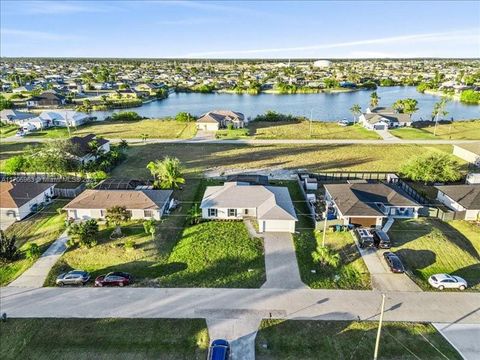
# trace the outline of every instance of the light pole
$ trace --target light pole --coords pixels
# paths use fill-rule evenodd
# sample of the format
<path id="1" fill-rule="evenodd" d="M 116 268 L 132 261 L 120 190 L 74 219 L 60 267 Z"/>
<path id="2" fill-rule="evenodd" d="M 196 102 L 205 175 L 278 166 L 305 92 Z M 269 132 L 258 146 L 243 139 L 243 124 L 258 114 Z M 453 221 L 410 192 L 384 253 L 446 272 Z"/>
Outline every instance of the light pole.
<path id="1" fill-rule="evenodd" d="M 380 339 L 381 331 L 383 320 L 384 311 L 385 301 L 385 294 L 382 294 L 382 300 L 380 317 L 379 321 L 379 325 L 378 327 L 376 340 L 374 354 L 374 360 L 377 360 L 378 356 L 379 345 Z"/>

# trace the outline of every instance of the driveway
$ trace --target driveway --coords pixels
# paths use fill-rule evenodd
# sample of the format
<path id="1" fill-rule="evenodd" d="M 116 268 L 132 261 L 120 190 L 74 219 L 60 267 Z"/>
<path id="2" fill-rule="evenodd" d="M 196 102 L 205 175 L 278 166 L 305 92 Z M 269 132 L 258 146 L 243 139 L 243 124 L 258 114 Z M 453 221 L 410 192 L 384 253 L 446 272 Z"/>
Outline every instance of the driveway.
<path id="1" fill-rule="evenodd" d="M 432 324 L 445 338 L 461 355 L 466 360 L 476 360 L 480 359 L 480 325 L 476 324 L 446 324 L 434 323 Z"/>
<path id="2" fill-rule="evenodd" d="M 15 218 L 9 217 L 3 216 L 5 217 L 0 217 L 0 230 L 1 230 L 5 231 L 9 226 L 13 224 L 16 220 Z"/>
<path id="3" fill-rule="evenodd" d="M 400 140 L 400 139 L 391 134 L 388 130 L 375 130 L 378 135 L 381 136 L 384 141 L 396 141 Z"/>

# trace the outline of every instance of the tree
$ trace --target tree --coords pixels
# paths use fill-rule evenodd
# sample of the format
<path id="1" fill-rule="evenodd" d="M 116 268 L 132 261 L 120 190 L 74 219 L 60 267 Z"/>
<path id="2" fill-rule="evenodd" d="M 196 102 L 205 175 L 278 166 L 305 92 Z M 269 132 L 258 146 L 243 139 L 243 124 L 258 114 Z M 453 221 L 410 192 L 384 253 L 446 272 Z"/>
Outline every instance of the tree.
<path id="1" fill-rule="evenodd" d="M 469 90 L 462 91 L 461 95 L 460 96 L 460 101 L 465 103 L 474 104 L 479 104 L 480 102 L 480 91 L 476 91 L 471 89 Z"/>
<path id="2" fill-rule="evenodd" d="M 13 108 L 13 102 L 9 100 L 7 100 L 4 96 L 0 94 L 0 111 L 5 109 L 9 109 Z"/>
<path id="3" fill-rule="evenodd" d="M 26 160 L 24 156 L 20 155 L 17 155 L 12 157 L 7 160 L 6 161 L 3 168 L 5 172 L 5 173 L 10 174 L 26 170 L 27 161 Z"/>
<path id="4" fill-rule="evenodd" d="M 151 173 L 154 179 L 154 187 L 157 188 L 164 189 L 179 188 L 179 185 L 185 183 L 185 179 L 183 178 L 182 171 L 183 170 L 180 162 L 178 158 L 166 156 L 163 160 L 158 160 L 154 162 L 150 162 L 147 166 L 147 168 Z"/>
<path id="5" fill-rule="evenodd" d="M 202 211 L 198 203 L 195 203 L 189 210 L 188 209 L 187 218 L 191 226 L 192 225 L 198 224 L 201 222 L 202 218 Z"/>
<path id="6" fill-rule="evenodd" d="M 376 107 L 378 105 L 380 98 L 377 93 L 376 91 L 375 91 L 371 93 L 370 98 L 370 106 L 372 107 Z"/>
<path id="7" fill-rule="evenodd" d="M 18 250 L 15 244 L 16 242 L 16 236 L 14 235 L 10 236 L 7 236 L 3 230 L 0 230 L 0 260 L 5 261 L 10 261 L 15 260 L 18 254 Z"/>
<path id="8" fill-rule="evenodd" d="M 32 259 L 30 260 L 37 259 L 41 254 L 40 247 L 35 243 L 29 243 L 29 244 L 26 250 L 25 255 L 27 259 Z"/>
<path id="9" fill-rule="evenodd" d="M 153 240 L 155 238 L 156 230 L 156 223 L 154 219 L 150 219 L 143 222 L 143 225 L 145 233 L 150 234 Z"/>
<path id="10" fill-rule="evenodd" d="M 406 163 L 401 169 L 401 174 L 407 178 L 416 181 L 421 181 L 426 183 L 457 181 L 461 178 L 460 167 L 458 163 L 451 155 L 444 153 L 435 153 L 429 153 L 415 157 Z"/>
<path id="11" fill-rule="evenodd" d="M 188 122 L 195 121 L 195 117 L 190 114 L 191 113 L 185 112 L 180 112 L 175 116 L 175 120 L 178 122 Z"/>
<path id="12" fill-rule="evenodd" d="M 350 108 L 350 112 L 353 114 L 354 120 L 354 124 L 358 116 L 362 113 L 362 111 L 361 106 L 359 104 L 355 104 Z"/>
<path id="13" fill-rule="evenodd" d="M 434 117 L 435 121 L 434 136 L 436 136 L 436 133 L 438 121 L 440 116 L 445 116 L 449 113 L 446 109 L 446 105 L 448 101 L 447 97 L 443 97 L 440 101 L 434 104 L 434 107 L 432 111 L 432 120 Z"/>
<path id="14" fill-rule="evenodd" d="M 145 133 L 143 133 L 139 136 L 141 136 L 143 142 L 147 142 L 146 141 L 149 135 Z"/>
<path id="15" fill-rule="evenodd" d="M 410 98 L 405 98 L 407 99 L 401 99 L 396 101 L 393 105 L 394 109 L 398 111 L 400 113 L 410 114 L 411 115 L 417 111 L 418 111 L 417 104 L 418 106 L 418 101 L 414 99 Z"/>
<path id="16" fill-rule="evenodd" d="M 105 216 L 107 223 L 112 223 L 119 228 L 121 224 L 130 220 L 131 216 L 131 215 L 124 206 L 114 206 L 106 210 L 106 216 Z"/>
<path id="17" fill-rule="evenodd" d="M 340 255 L 328 247 L 324 246 L 318 245 L 315 251 L 311 254 L 314 262 L 319 264 L 323 267 L 331 267 L 335 268 L 339 266 L 341 259 Z"/>
<path id="18" fill-rule="evenodd" d="M 95 246 L 97 242 L 96 239 L 99 233 L 99 229 L 97 221 L 93 219 L 91 219 L 84 222 L 78 223 L 74 223 L 70 225 L 68 231 L 68 235 L 79 242 L 80 246 L 90 247 Z"/>
<path id="19" fill-rule="evenodd" d="M 123 139 L 122 138 L 118 146 L 118 148 L 122 151 L 123 151 L 127 150 L 129 146 L 127 141 Z"/>

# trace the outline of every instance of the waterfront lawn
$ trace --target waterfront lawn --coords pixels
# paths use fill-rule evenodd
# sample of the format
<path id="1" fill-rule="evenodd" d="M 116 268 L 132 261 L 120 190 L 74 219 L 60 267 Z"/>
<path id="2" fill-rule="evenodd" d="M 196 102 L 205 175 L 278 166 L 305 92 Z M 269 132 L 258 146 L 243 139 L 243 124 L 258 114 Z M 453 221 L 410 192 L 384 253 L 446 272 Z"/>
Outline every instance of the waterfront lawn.
<path id="1" fill-rule="evenodd" d="M 4 286 L 14 280 L 30 267 L 35 262 L 25 258 L 25 251 L 29 243 L 35 243 L 39 246 L 42 253 L 55 241 L 65 228 L 65 213 L 58 213 L 57 210 L 65 206 L 67 202 L 63 200 L 55 200 L 54 202 L 35 214 L 26 219 L 12 224 L 5 232 L 7 236 L 11 236 L 15 235 L 17 239 L 16 244 L 20 253 L 18 259 L 12 262 L 4 263 L 0 263 L 0 286 Z"/>
<path id="2" fill-rule="evenodd" d="M 480 227 L 473 222 L 461 221 L 453 221 L 445 222 L 431 218 L 424 218 L 412 220 L 396 220 L 389 232 L 393 246 L 393 250 L 399 255 L 410 274 L 417 284 L 425 290 L 435 290 L 428 285 L 429 276 L 439 273 L 447 273 L 459 276 L 467 280 L 470 290 L 479 291 L 480 287 L 480 242 Z"/>
<path id="3" fill-rule="evenodd" d="M 313 262 L 311 254 L 316 248 L 317 244 L 322 242 L 322 234 L 314 231 L 312 220 L 300 189 L 298 183 L 294 181 L 285 181 L 283 182 L 275 182 L 276 185 L 288 187 L 299 220 L 296 225 L 296 234 L 293 236 L 300 273 L 303 282 L 311 288 L 359 289 L 371 289 L 371 284 L 370 275 L 366 266 L 358 251 L 351 235 L 349 232 L 328 232 L 325 243 L 341 256 L 341 265 L 336 269 L 322 268 Z M 311 270 L 316 270 L 316 273 L 312 273 Z"/>
<path id="4" fill-rule="evenodd" d="M 211 174 L 218 175 L 232 171 L 263 169 L 267 171 L 278 169 L 287 170 L 305 169 L 313 172 L 330 171 L 396 171 L 413 156 L 429 151 L 440 151 L 452 153 L 452 145 L 418 145 L 414 144 L 366 145 L 322 145 L 318 144 L 296 145 L 258 145 L 236 144 L 157 144 L 132 144 L 129 149 L 127 159 L 113 170 L 112 176 L 150 179 L 151 175 L 146 168 L 148 162 L 162 158 L 166 155 L 178 157 L 184 165 L 186 175 L 191 177 L 200 175 L 207 171 Z M 459 159 L 460 163 L 466 163 Z"/>
<path id="5" fill-rule="evenodd" d="M 382 139 L 376 132 L 368 130 L 358 124 L 344 127 L 340 126 L 336 123 L 330 122 L 325 122 L 313 121 L 310 125 L 310 121 L 291 122 L 293 121 L 279 122 L 270 122 L 253 121 L 249 125 L 251 135 L 258 139 L 347 139 Z"/>
<path id="6" fill-rule="evenodd" d="M 256 359 L 263 360 L 300 359 L 304 360 L 323 359 L 369 359 L 373 357 L 376 334 L 378 326 L 377 322 L 324 321 L 302 320 L 269 320 L 262 321 L 255 340 L 256 348 Z M 463 359 L 456 351 L 431 324 L 421 323 L 393 322 L 383 322 L 382 333 L 379 354 L 379 359 Z"/>
<path id="7" fill-rule="evenodd" d="M 147 139 L 163 138 L 164 139 L 183 139 L 192 138 L 196 133 L 196 124 L 193 122 L 185 123 L 172 120 L 150 119 L 135 121 L 102 121 L 90 123 L 76 128 L 71 128 L 71 134 L 77 136 L 83 136 L 90 133 L 110 139 L 135 139 L 142 138 L 142 134 L 148 134 Z M 42 131 L 33 132 L 27 135 L 28 137 L 61 138 L 68 138 L 68 130 L 65 128 L 53 128 Z"/>
<path id="8" fill-rule="evenodd" d="M 392 135 L 402 139 L 410 139 L 414 140 L 419 139 L 426 139 L 430 140 L 435 139 L 469 140 L 480 140 L 480 120 L 472 120 L 468 121 L 456 121 L 450 124 L 438 124 L 436 134 L 436 136 L 433 135 L 435 126 L 430 126 L 422 128 L 414 128 L 408 127 L 393 129 L 389 130 Z"/>
<path id="9" fill-rule="evenodd" d="M 28 359 L 132 359 L 140 360 L 147 359 L 169 360 L 174 359 L 205 359 L 209 343 L 208 331 L 205 320 L 201 319 L 77 319 L 70 318 L 64 319 L 27 319 L 9 318 L 7 322 L 0 323 L 0 330 L 2 337 L 0 344 L 0 356 L 3 360 Z"/>

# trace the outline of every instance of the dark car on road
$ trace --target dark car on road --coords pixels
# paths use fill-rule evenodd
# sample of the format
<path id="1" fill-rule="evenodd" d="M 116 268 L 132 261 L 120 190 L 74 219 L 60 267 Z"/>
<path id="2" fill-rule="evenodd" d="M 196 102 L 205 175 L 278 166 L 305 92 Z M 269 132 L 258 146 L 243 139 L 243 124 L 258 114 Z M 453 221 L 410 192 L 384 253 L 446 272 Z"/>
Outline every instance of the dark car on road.
<path id="1" fill-rule="evenodd" d="M 385 252 L 383 255 L 388 265 L 392 272 L 397 273 L 404 273 L 405 271 L 404 267 L 400 259 L 395 253 L 391 252 Z"/>
<path id="2" fill-rule="evenodd" d="M 133 280 L 130 274 L 122 272 L 112 272 L 105 275 L 100 276 L 95 279 L 95 286 L 101 287 L 104 286 L 124 286 L 129 285 L 132 281 Z"/>
<path id="3" fill-rule="evenodd" d="M 213 341 L 212 342 L 209 349 L 207 360 L 226 360 L 230 358 L 230 345 L 228 341 L 223 339 L 217 339 Z"/>
<path id="4" fill-rule="evenodd" d="M 374 240 L 372 235 L 369 229 L 363 228 L 356 228 L 354 231 L 359 244 L 361 248 L 372 247 L 374 246 Z"/>
<path id="5" fill-rule="evenodd" d="M 81 270 L 75 270 L 64 273 L 63 273 L 58 276 L 56 280 L 56 284 L 59 286 L 70 285 L 85 285 L 90 279 L 90 275 L 88 272 Z"/>
<path id="6" fill-rule="evenodd" d="M 374 243 L 375 247 L 382 249 L 389 249 L 391 246 L 391 244 L 389 236 L 382 230 L 378 229 L 373 231 L 373 235 Z"/>

